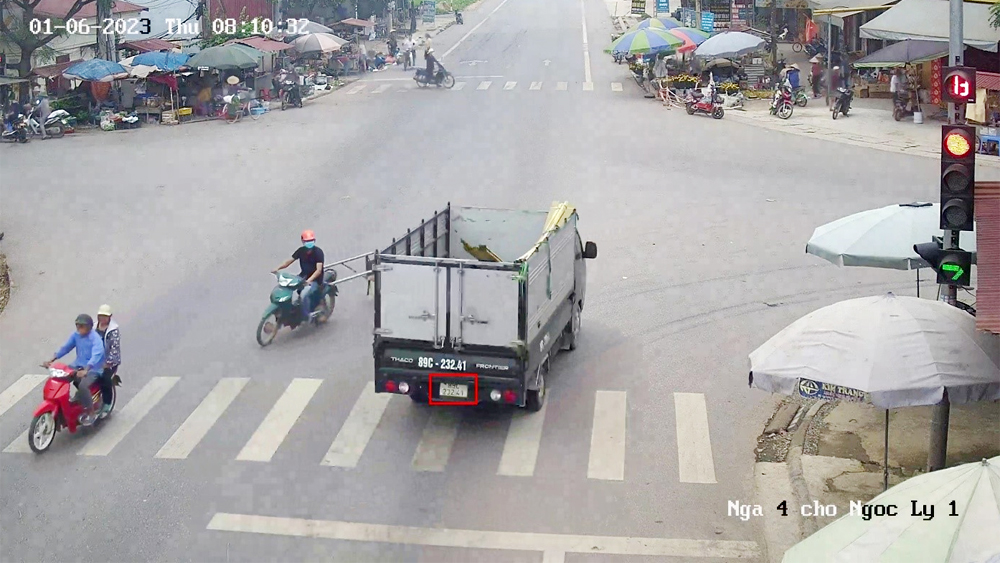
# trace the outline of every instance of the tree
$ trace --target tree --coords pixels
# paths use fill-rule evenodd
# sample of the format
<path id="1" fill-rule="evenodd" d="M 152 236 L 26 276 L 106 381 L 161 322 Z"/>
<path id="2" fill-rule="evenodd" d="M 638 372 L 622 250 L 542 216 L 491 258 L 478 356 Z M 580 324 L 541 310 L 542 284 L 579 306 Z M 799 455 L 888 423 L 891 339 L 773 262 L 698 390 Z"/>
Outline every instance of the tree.
<path id="1" fill-rule="evenodd" d="M 1000 0 L 997 0 L 990 8 L 990 22 L 993 28 L 1000 28 Z"/>
<path id="2" fill-rule="evenodd" d="M 35 9 L 41 0 L 0 0 L 0 41 L 17 48 L 20 52 L 20 60 L 17 65 L 18 77 L 27 78 L 31 71 L 33 54 L 38 50 L 46 46 L 57 37 L 64 35 L 64 31 L 55 28 L 74 16 L 82 9 L 97 0 L 74 0 L 67 13 L 58 18 L 35 14 Z M 7 22 L 3 14 L 13 14 L 20 12 Z M 32 33 L 32 26 L 37 31 L 51 31 L 51 33 Z M 39 24 L 51 20 L 51 25 L 45 25 L 39 29 Z M 110 7 L 110 0 L 103 0 L 108 2 Z"/>

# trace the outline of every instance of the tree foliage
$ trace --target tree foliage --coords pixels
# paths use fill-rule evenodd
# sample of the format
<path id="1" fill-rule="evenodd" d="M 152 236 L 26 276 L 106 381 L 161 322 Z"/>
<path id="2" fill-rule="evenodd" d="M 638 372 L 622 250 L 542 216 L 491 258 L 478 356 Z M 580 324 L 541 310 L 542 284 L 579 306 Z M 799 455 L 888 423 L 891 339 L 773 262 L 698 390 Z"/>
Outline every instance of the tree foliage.
<path id="1" fill-rule="evenodd" d="M 990 8 L 990 22 L 993 28 L 1000 28 L 1000 0 L 997 0 Z"/>
<path id="2" fill-rule="evenodd" d="M 98 0 L 75 0 L 63 17 L 57 18 L 35 14 L 35 10 L 41 0 L 0 0 L 0 7 L 3 13 L 15 15 L 7 21 L 0 17 L 0 39 L 3 43 L 16 47 L 20 52 L 21 59 L 17 66 L 19 76 L 23 78 L 29 75 L 32 65 L 31 61 L 35 52 L 45 46 L 58 37 L 66 35 L 62 30 L 55 30 L 56 26 L 61 25 L 68 19 L 72 19 L 79 11 Z M 50 20 L 53 33 L 45 34 L 36 34 L 31 31 L 31 20 L 45 21 Z M 110 0 L 100 0 L 107 3 L 110 8 Z"/>

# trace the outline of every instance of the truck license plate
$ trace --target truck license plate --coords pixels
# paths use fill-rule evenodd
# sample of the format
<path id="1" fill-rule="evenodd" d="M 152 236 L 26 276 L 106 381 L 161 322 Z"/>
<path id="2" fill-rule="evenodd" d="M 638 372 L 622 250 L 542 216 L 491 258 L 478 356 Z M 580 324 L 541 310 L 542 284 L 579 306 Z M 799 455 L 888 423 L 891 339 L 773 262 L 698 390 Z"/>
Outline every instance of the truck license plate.
<path id="1" fill-rule="evenodd" d="M 455 384 L 441 383 L 439 389 L 439 394 L 441 397 L 464 398 L 468 397 L 468 385 Z"/>

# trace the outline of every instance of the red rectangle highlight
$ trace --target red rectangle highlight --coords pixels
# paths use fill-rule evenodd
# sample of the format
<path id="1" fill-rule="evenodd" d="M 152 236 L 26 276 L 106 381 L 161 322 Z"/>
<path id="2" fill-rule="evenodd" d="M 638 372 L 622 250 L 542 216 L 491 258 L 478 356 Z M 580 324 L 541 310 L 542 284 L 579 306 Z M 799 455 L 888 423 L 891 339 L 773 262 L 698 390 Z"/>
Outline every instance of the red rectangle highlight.
<path id="1" fill-rule="evenodd" d="M 428 381 L 428 404 L 435 405 L 469 406 L 478 404 L 479 383 L 478 378 L 478 374 L 470 373 L 430 373 Z M 463 401 L 451 401 L 435 400 L 433 396 L 434 387 L 432 382 L 436 378 L 440 379 L 451 378 L 461 378 L 467 380 L 471 378 L 474 392 L 472 399 Z"/>

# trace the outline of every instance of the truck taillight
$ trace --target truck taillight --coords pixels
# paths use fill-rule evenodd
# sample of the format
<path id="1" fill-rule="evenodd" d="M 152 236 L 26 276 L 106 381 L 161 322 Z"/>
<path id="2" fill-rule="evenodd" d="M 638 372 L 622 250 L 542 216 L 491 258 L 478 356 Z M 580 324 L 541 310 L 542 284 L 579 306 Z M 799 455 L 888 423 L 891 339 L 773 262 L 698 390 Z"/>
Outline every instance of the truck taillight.
<path id="1" fill-rule="evenodd" d="M 517 393 L 512 390 L 505 390 L 503 393 L 503 398 L 506 403 L 515 403 L 517 400 Z"/>
<path id="2" fill-rule="evenodd" d="M 385 391 L 391 393 L 396 393 L 398 388 L 397 383 L 391 380 L 387 380 L 385 383 Z"/>

